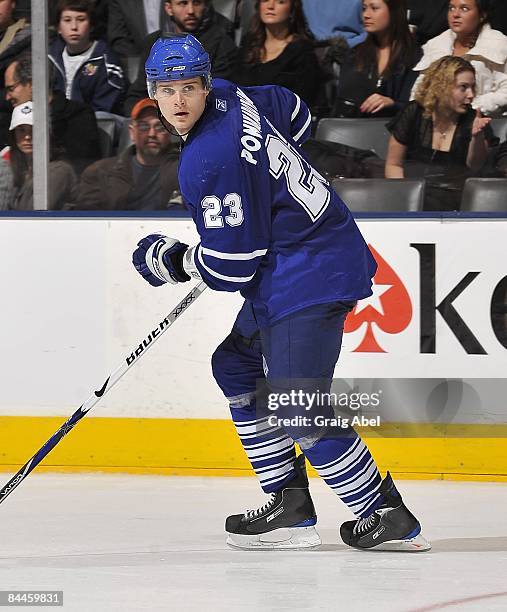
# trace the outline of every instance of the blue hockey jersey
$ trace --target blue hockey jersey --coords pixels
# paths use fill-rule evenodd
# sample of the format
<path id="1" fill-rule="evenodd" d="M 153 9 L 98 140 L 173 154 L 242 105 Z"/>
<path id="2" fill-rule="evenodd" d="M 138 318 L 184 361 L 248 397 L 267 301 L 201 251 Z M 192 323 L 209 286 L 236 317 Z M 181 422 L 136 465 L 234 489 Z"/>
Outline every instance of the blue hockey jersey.
<path id="1" fill-rule="evenodd" d="M 308 109 L 296 94 L 277 86 L 248 87 L 240 88 L 230 82 L 215 79 L 203 115 L 188 135 L 180 157 L 179 179 L 182 195 L 193 217 L 202 242 L 187 251 L 186 260 L 190 267 L 196 269 L 208 286 L 215 290 L 238 291 L 254 304 L 255 311 L 264 322 L 272 323 L 284 316 L 309 306 L 340 300 L 357 300 L 371 295 L 371 281 L 376 269 L 376 264 L 348 209 L 327 182 L 307 161 L 299 147 L 309 136 L 311 117 Z"/>

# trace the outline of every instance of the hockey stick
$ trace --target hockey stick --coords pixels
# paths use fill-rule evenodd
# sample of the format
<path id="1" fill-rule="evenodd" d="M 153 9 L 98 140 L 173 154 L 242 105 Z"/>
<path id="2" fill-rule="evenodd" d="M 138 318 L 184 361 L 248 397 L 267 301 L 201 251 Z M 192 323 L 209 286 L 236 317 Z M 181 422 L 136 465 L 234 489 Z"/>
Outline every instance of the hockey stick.
<path id="1" fill-rule="evenodd" d="M 80 407 L 9 481 L 0 492 L 0 504 L 50 452 L 60 441 L 122 377 L 133 364 L 137 362 L 158 339 L 191 304 L 200 296 L 207 286 L 204 282 L 200 282 L 147 336 L 130 355 L 126 357 L 113 373 L 108 377 L 100 389 L 94 392 Z"/>

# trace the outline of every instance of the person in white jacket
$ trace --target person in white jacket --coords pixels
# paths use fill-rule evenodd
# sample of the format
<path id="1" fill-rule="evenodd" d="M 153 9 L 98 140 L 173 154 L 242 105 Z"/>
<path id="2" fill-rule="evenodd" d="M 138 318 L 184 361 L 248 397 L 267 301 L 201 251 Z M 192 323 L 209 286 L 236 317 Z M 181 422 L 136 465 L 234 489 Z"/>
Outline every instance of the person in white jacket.
<path id="1" fill-rule="evenodd" d="M 450 29 L 430 40 L 423 47 L 423 57 L 413 69 L 421 72 L 412 89 L 411 100 L 415 97 L 416 91 L 421 82 L 424 73 L 434 61 L 449 55 L 460 56 L 467 60 L 474 66 L 476 73 L 476 96 L 473 102 L 473 108 L 478 109 L 485 115 L 498 116 L 507 111 L 507 36 L 491 27 L 488 20 L 488 0 L 449 0 L 448 21 Z"/>

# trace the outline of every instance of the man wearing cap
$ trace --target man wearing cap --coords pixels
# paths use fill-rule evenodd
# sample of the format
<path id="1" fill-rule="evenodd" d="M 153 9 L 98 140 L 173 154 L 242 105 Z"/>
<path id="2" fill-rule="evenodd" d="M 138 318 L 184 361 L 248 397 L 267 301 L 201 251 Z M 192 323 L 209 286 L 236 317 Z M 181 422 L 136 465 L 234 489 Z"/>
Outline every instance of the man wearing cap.
<path id="1" fill-rule="evenodd" d="M 182 208 L 179 192 L 177 173 L 179 154 L 171 141 L 171 137 L 158 118 L 156 103 L 148 97 L 139 101 L 132 109 L 129 130 L 133 144 L 117 156 L 98 161 L 87 168 L 81 177 L 76 209 L 118 210 L 165 210 L 176 207 Z"/>

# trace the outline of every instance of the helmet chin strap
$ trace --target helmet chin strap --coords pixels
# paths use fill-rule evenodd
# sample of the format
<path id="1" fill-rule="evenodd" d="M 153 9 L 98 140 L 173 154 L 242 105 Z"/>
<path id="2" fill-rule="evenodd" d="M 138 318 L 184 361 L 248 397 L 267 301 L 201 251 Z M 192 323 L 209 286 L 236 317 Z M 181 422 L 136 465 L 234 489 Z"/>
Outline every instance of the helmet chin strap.
<path id="1" fill-rule="evenodd" d="M 160 109 L 157 103 L 157 112 L 159 119 L 166 130 L 168 132 L 172 135 L 183 139 L 183 137 L 188 135 L 188 134 L 191 130 L 184 134 L 179 134 L 174 128 L 165 118 L 161 112 Z"/>
<path id="2" fill-rule="evenodd" d="M 201 116 L 192 127 L 189 131 L 183 134 L 178 133 L 170 123 L 166 120 L 161 111 L 157 101 L 155 100 L 157 104 L 157 112 L 159 119 L 164 127 L 171 135 L 179 137 L 182 140 L 190 133 L 197 123 L 199 123 L 207 108 L 209 99 L 209 94 L 205 101 L 205 107 Z"/>

